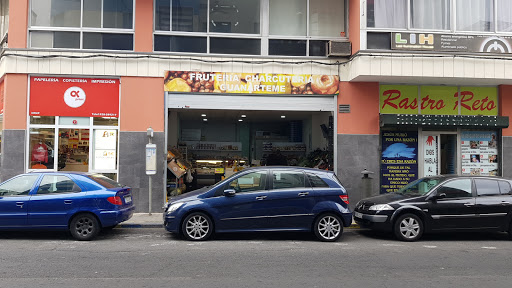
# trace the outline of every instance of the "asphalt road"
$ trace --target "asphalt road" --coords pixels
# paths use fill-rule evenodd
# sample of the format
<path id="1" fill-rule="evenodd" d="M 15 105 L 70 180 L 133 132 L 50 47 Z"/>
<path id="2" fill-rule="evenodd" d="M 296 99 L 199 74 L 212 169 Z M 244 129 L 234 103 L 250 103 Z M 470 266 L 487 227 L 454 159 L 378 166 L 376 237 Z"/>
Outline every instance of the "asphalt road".
<path id="1" fill-rule="evenodd" d="M 188 242 L 167 233 L 162 229 L 139 228 L 135 229 L 118 228 L 101 233 L 95 241 L 87 242 L 75 241 L 65 233 L 0 232 L 0 287 L 113 287 L 288 287 L 465 287 L 509 287 L 512 282 L 512 241 L 507 240 L 507 234 L 447 234 L 426 236 L 422 241 L 411 243 L 400 242 L 385 234 L 375 234 L 365 230 L 347 229 L 341 241 L 333 243 L 318 242 L 311 234 L 243 234 L 219 235 L 214 240 L 205 242 Z"/>

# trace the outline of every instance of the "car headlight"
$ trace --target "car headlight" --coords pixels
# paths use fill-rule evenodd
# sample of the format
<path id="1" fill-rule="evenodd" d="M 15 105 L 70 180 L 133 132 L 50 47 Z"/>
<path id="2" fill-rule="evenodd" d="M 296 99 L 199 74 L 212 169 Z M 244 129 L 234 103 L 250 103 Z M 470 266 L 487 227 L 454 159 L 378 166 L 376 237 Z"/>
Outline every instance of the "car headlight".
<path id="1" fill-rule="evenodd" d="M 387 204 L 379 204 L 375 205 L 372 205 L 368 210 L 377 211 L 394 210 L 394 208 Z"/>
<path id="2" fill-rule="evenodd" d="M 169 206 L 167 210 L 167 214 L 170 214 L 174 212 L 175 211 L 185 203 L 182 202 L 177 202 L 179 203 L 175 203 Z"/>

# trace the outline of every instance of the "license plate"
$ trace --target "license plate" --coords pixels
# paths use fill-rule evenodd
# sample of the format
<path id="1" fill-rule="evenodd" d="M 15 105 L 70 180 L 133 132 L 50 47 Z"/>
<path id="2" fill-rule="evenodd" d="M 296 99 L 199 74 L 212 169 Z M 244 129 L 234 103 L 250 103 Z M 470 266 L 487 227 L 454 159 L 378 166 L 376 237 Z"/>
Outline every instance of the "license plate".
<path id="1" fill-rule="evenodd" d="M 132 197 L 130 196 L 125 196 L 124 199 L 125 199 L 125 203 L 127 203 L 127 204 L 132 202 Z"/>
<path id="2" fill-rule="evenodd" d="M 359 212 L 354 212 L 354 217 L 359 218 L 363 219 L 362 218 L 363 214 Z"/>

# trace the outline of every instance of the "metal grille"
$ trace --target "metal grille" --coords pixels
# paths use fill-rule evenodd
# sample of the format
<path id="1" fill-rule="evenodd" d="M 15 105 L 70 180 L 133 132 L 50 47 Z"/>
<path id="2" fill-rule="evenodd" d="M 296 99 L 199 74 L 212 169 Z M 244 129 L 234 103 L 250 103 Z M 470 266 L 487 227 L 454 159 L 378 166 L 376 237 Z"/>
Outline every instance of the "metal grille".
<path id="1" fill-rule="evenodd" d="M 340 104 L 339 107 L 339 113 L 350 113 L 350 105 L 348 104 Z"/>

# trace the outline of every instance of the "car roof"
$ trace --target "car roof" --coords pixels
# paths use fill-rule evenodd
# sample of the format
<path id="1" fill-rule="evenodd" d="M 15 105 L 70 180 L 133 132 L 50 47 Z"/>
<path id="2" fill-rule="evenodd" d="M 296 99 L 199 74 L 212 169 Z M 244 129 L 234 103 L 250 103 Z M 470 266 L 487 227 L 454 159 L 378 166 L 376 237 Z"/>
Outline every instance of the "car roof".
<path id="1" fill-rule="evenodd" d="M 459 178 L 477 178 L 475 179 L 482 178 L 486 178 L 501 179 L 511 181 L 510 179 L 499 176 L 494 176 L 476 175 L 466 175 L 448 174 L 445 174 L 443 175 L 428 176 L 423 178 L 442 178 L 446 179 Z"/>
<path id="2" fill-rule="evenodd" d="M 87 176 L 90 175 L 95 175 L 99 173 L 96 173 L 89 172 L 71 171 L 31 171 L 27 173 L 30 174 L 74 174 Z"/>
<path id="3" fill-rule="evenodd" d="M 334 173 L 333 171 L 307 167 L 295 166 L 279 166 L 275 165 L 277 166 L 261 166 L 244 168 L 242 171 L 264 170 L 273 169 L 296 170 L 302 170 L 317 173 Z"/>

